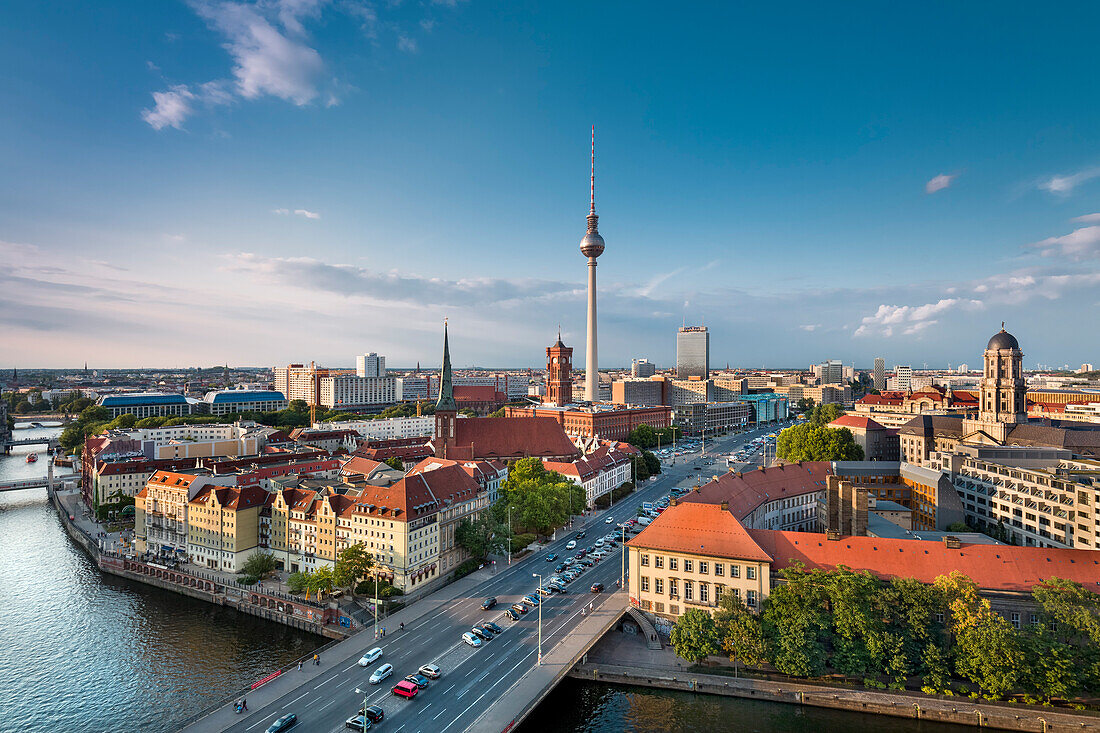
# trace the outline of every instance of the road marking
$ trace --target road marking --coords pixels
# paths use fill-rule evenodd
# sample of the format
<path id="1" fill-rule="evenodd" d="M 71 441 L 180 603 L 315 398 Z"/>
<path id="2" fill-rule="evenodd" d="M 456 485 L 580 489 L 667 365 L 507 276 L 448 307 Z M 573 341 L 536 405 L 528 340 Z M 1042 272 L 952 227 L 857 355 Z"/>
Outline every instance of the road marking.
<path id="1" fill-rule="evenodd" d="M 433 717 L 433 721 L 437 719 L 446 712 L 446 708 L 439 710 L 439 712 Z"/>
<path id="2" fill-rule="evenodd" d="M 328 707 L 338 701 L 334 698 L 324 705 L 319 708 L 318 711 L 322 710 Z"/>
<path id="3" fill-rule="evenodd" d="M 304 697 L 310 693 L 306 692 L 294 699 L 287 703 L 288 708 L 291 705 Z"/>
<path id="4" fill-rule="evenodd" d="M 444 694 L 448 693 L 452 689 L 454 688 L 455 684 L 452 684 L 451 686 L 447 688 L 448 689 L 444 691 Z"/>
<path id="5" fill-rule="evenodd" d="M 420 710 L 417 714 L 423 714 L 430 707 L 432 703 L 428 703 L 425 707 Z"/>
<path id="6" fill-rule="evenodd" d="M 348 667 L 343 670 L 345 672 L 352 669 L 357 666 L 358 666 L 358 663 L 355 663 Z"/>
<path id="7" fill-rule="evenodd" d="M 245 729 L 250 730 L 261 724 L 274 717 L 278 713 L 274 713 L 266 718 L 260 720 Z"/>

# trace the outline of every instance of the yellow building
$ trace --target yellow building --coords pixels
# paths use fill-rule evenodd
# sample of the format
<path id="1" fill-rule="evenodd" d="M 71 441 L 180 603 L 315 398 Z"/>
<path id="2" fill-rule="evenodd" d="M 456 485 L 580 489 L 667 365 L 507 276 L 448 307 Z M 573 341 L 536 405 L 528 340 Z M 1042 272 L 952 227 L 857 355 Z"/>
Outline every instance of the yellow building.
<path id="1" fill-rule="evenodd" d="M 213 569 L 238 572 L 247 558 L 259 549 L 259 535 L 260 513 L 269 494 L 257 486 L 241 488 L 206 485 L 188 502 L 187 523 L 187 552 L 191 562 Z"/>
<path id="2" fill-rule="evenodd" d="M 186 552 L 188 540 L 188 514 L 189 502 L 206 486 L 227 486 L 236 482 L 234 476 L 214 477 L 206 475 L 188 474 L 157 470 L 135 496 L 135 550 L 139 553 L 151 552 L 157 554 Z"/>
<path id="3" fill-rule="evenodd" d="M 724 594 L 730 593 L 742 599 L 750 609 L 759 610 L 771 587 L 770 570 L 771 558 L 751 537 L 725 504 L 683 503 L 673 500 L 672 505 L 638 535 L 627 542 L 629 573 L 628 589 L 631 603 L 642 610 L 673 621 L 691 607 L 712 611 Z"/>

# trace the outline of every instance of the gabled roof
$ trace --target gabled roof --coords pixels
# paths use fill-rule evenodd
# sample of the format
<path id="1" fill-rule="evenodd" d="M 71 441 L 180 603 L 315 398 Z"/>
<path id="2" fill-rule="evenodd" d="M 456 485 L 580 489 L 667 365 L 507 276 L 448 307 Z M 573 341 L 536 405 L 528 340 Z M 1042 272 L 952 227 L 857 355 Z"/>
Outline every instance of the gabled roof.
<path id="1" fill-rule="evenodd" d="M 845 427 L 866 430 L 885 430 L 884 426 L 874 420 L 867 417 L 848 414 L 846 414 L 829 423 L 829 427 L 836 428 Z"/>
<path id="2" fill-rule="evenodd" d="M 206 485 L 199 490 L 195 496 L 189 503 L 196 504 L 204 504 L 208 502 L 212 491 L 214 491 L 219 505 L 224 509 L 239 511 L 264 505 L 269 493 L 257 486 L 241 487 L 225 487 L 213 485 Z"/>
<path id="3" fill-rule="evenodd" d="M 899 428 L 899 434 L 906 435 L 917 435 L 928 437 L 935 435 L 944 435 L 958 437 L 963 436 L 962 417 L 950 415 L 931 415 L 923 414 L 917 416 Z"/>
<path id="4" fill-rule="evenodd" d="M 739 521 L 728 511 L 715 504 L 678 503 L 664 511 L 637 535 L 626 543 L 630 547 L 726 558 L 770 562 L 771 558 L 746 531 Z"/>
<path id="5" fill-rule="evenodd" d="M 578 451 L 557 421 L 549 417 L 528 417 L 506 418 L 483 417 L 457 420 L 455 424 L 455 444 L 462 459 L 483 459 L 529 457 L 562 457 L 580 455 Z"/>
<path id="6" fill-rule="evenodd" d="M 726 501 L 732 514 L 740 520 L 745 518 L 761 505 L 773 500 L 784 499 L 824 490 L 826 477 L 832 474 L 832 463 L 827 461 L 787 463 L 744 473 L 729 472 L 691 491 L 679 500 L 685 503 L 697 503 L 718 505 Z"/>

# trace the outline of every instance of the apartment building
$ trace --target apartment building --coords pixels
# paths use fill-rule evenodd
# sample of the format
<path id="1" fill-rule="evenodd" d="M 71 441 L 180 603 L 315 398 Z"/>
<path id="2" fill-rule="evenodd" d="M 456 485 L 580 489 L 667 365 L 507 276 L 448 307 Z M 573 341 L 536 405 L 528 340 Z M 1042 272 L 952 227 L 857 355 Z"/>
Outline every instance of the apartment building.
<path id="1" fill-rule="evenodd" d="M 259 536 L 259 517 L 268 496 L 267 492 L 257 486 L 245 487 L 222 487 L 206 484 L 188 501 L 187 516 L 187 555 L 192 563 L 216 570 L 238 572 L 249 557 L 260 549 Z"/>
<path id="2" fill-rule="evenodd" d="M 362 420 L 319 423 L 313 427 L 322 430 L 353 430 L 361 436 L 370 440 L 390 440 L 415 437 L 427 437 L 433 435 L 434 425 L 434 417 L 430 415 L 418 417 L 394 418 L 374 420 Z"/>
<path id="3" fill-rule="evenodd" d="M 735 519 L 748 528 L 814 531 L 818 528 L 817 505 L 825 500 L 826 480 L 833 472 L 833 464 L 827 461 L 783 463 L 749 472 L 728 472 L 702 485 L 681 497 L 681 503 L 695 503 L 725 506 Z"/>
<path id="4" fill-rule="evenodd" d="M 604 444 L 580 459 L 570 462 L 545 461 L 544 465 L 547 470 L 556 471 L 585 490 L 587 507 L 591 508 L 596 498 L 622 486 L 633 479 L 632 456 L 614 446 Z"/>
<path id="5" fill-rule="evenodd" d="M 420 462 L 409 471 L 405 480 L 410 483 L 419 480 L 427 481 L 426 488 L 438 503 L 438 542 L 439 572 L 447 574 L 471 556 L 456 540 L 455 531 L 463 519 L 474 520 L 479 512 L 489 506 L 489 494 L 475 478 L 475 473 L 488 478 L 488 474 L 475 466 L 485 462 L 461 462 L 431 457 Z"/>
<path id="6" fill-rule="evenodd" d="M 190 503 L 205 486 L 225 487 L 234 485 L 233 476 L 217 477 L 194 473 L 180 473 L 169 471 L 155 471 L 135 497 L 135 549 L 139 554 L 148 552 L 160 555 L 186 555 L 188 548 L 188 511 Z"/>
<path id="7" fill-rule="evenodd" d="M 350 410 L 367 410 L 394 404 L 402 400 L 402 379 L 388 376 L 367 376 L 343 375 L 322 377 L 319 381 L 319 404 L 329 409 Z"/>
<path id="8" fill-rule="evenodd" d="M 721 431 L 743 429 L 751 422 L 752 410 L 747 402 L 736 402 L 699 402 L 678 407 L 675 412 L 675 424 L 689 435 L 713 434 Z"/>
<path id="9" fill-rule="evenodd" d="M 275 390 L 283 394 L 288 401 L 302 400 L 307 404 L 320 404 L 320 381 L 324 378 L 355 374 L 354 370 L 331 369 L 318 367 L 312 361 L 308 366 L 301 363 L 289 365 L 285 367 L 273 367 L 273 381 Z"/>

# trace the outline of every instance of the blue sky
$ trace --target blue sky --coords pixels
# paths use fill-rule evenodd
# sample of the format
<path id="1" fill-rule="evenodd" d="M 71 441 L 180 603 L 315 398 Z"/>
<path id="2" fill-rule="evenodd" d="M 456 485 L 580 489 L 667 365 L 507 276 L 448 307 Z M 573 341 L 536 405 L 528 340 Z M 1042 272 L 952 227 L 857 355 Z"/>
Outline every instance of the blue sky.
<path id="1" fill-rule="evenodd" d="M 559 326 L 583 363 L 585 264 L 577 249 L 587 214 L 589 127 L 597 127 L 597 205 L 607 249 L 599 262 L 601 367 L 645 355 L 662 367 L 674 362 L 675 328 L 685 320 L 711 326 L 714 364 L 785 367 L 836 357 L 850 363 L 977 364 L 985 341 L 1004 319 L 1022 343 L 1028 366 L 1100 361 L 1095 323 L 1100 302 L 1100 101 L 1095 93 L 1095 5 L 929 4 L 907 10 L 875 3 L 714 4 L 469 2 L 305 0 L 6 4 L 0 38 L 0 320 L 6 333 L 0 363 L 20 366 L 262 364 L 307 360 L 341 366 L 366 349 L 384 353 L 395 366 L 438 362 L 441 320 L 450 318 L 457 364 L 536 366 Z"/>

